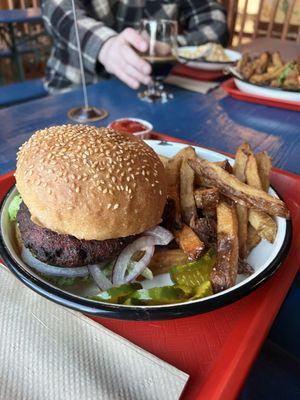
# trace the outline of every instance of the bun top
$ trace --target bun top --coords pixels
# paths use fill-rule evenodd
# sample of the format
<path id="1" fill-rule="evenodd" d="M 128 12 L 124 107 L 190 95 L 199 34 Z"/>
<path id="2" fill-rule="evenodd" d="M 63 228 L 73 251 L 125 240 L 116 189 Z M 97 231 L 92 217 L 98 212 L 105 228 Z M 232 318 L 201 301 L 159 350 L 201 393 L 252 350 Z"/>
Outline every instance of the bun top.
<path id="1" fill-rule="evenodd" d="M 140 233 L 160 222 L 166 200 L 166 182 L 164 168 L 156 153 L 144 142 L 132 135 L 118 132 L 112 129 L 80 125 L 61 125 L 38 131 L 21 147 L 17 157 L 16 182 L 17 188 L 35 223 L 61 234 L 72 235 L 79 239 L 92 240 L 103 240 L 128 236 Z"/>

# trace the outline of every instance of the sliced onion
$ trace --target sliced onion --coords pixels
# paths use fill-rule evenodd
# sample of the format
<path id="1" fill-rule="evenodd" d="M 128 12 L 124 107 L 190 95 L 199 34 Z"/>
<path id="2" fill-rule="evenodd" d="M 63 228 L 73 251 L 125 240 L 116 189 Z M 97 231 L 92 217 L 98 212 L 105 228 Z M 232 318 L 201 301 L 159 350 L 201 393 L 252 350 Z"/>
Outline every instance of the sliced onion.
<path id="1" fill-rule="evenodd" d="M 101 269 L 103 266 L 107 264 L 107 262 L 100 264 L 88 265 L 88 269 L 92 277 L 96 283 L 100 290 L 107 290 L 111 288 L 112 286 L 112 284 L 110 280 L 106 277 L 104 273 Z"/>
<path id="2" fill-rule="evenodd" d="M 131 281 L 135 279 L 147 266 L 151 260 L 154 253 L 155 238 L 148 236 L 142 236 L 126 247 L 120 254 L 117 259 L 113 272 L 113 285 L 120 285 Z M 125 276 L 129 262 L 133 256 L 137 251 L 145 251 L 145 253 L 139 261 L 135 263 L 134 268 L 130 271 L 126 277 Z"/>
<path id="3" fill-rule="evenodd" d="M 79 267 L 75 268 L 63 267 L 58 267 L 47 264 L 39 260 L 33 256 L 29 249 L 22 247 L 21 257 L 24 262 L 32 268 L 45 275 L 52 276 L 73 278 L 78 277 L 83 277 L 88 276 L 89 272 L 87 267 Z"/>
<path id="4" fill-rule="evenodd" d="M 166 245 L 170 243 L 174 238 L 173 234 L 171 232 L 164 228 L 160 226 L 155 226 L 155 227 L 144 232 L 145 235 L 147 235 L 151 236 L 155 238 L 155 244 L 158 245 Z"/>

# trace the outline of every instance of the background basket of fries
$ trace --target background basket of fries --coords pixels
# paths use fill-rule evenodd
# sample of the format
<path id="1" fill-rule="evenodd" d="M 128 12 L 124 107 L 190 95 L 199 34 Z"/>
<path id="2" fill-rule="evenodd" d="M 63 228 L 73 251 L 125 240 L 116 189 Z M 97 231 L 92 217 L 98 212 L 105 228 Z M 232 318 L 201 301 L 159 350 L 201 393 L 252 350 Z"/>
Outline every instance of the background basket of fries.
<path id="1" fill-rule="evenodd" d="M 229 67 L 228 70 L 233 75 L 236 86 L 242 91 L 246 93 L 282 100 L 300 102 L 300 55 L 293 60 L 287 62 L 282 59 L 279 51 L 271 53 L 265 52 L 256 57 L 252 57 L 247 53 L 244 54 L 235 67 Z"/>

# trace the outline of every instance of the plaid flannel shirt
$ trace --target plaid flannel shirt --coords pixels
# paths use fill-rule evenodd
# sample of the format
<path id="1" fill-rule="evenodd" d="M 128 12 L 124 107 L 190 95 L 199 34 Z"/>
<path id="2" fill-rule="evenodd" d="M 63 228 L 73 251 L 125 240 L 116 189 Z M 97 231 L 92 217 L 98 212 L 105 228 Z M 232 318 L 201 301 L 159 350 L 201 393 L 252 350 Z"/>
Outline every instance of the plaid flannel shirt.
<path id="1" fill-rule="evenodd" d="M 98 55 L 104 42 L 128 27 L 138 28 L 141 18 L 168 19 L 177 20 L 183 33 L 177 37 L 179 45 L 199 45 L 208 41 L 220 42 L 225 45 L 228 37 L 225 12 L 223 8 L 217 1 L 209 0 L 75 0 L 78 19 L 79 33 L 83 56 L 83 61 L 87 83 L 96 82 L 104 69 L 98 62 Z M 53 47 L 46 68 L 46 87 L 51 91 L 66 89 L 80 84 L 80 73 L 72 10 L 71 0 L 43 0 L 42 5 L 43 19 L 47 30 L 53 39 Z"/>

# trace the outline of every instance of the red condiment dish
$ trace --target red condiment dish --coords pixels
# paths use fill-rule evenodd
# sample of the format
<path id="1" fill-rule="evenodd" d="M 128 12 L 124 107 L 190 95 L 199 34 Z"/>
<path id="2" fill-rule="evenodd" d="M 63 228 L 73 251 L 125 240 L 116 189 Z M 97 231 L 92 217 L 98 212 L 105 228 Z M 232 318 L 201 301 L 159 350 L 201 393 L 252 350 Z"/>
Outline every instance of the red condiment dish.
<path id="1" fill-rule="evenodd" d="M 112 128 L 116 130 L 121 132 L 130 133 L 140 138 L 141 139 L 148 139 L 150 138 L 150 134 L 153 128 L 152 124 L 142 119 L 134 118 L 122 118 L 112 121 L 107 127 Z"/>

